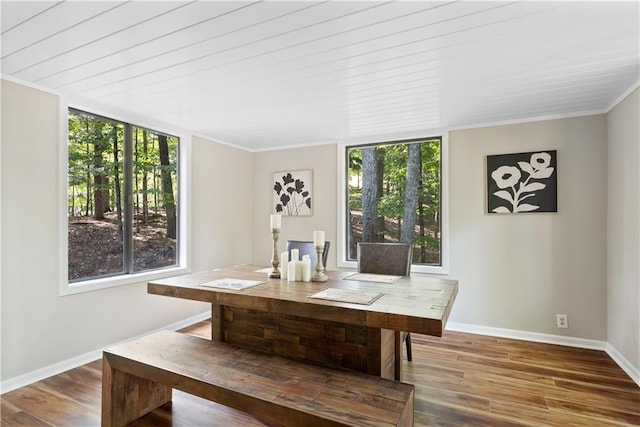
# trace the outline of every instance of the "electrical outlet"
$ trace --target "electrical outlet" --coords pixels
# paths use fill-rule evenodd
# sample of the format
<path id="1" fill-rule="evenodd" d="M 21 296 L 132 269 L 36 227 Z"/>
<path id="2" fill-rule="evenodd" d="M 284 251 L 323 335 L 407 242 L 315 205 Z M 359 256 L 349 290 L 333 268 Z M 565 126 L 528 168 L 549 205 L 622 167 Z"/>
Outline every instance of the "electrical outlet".
<path id="1" fill-rule="evenodd" d="M 557 314 L 556 316 L 556 320 L 557 328 L 568 328 L 568 316 L 565 314 Z"/>

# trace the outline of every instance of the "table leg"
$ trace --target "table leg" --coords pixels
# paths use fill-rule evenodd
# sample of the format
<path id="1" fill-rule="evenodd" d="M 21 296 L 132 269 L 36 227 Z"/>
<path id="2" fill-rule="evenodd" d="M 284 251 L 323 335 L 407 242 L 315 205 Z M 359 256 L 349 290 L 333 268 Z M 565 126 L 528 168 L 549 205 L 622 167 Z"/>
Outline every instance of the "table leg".
<path id="1" fill-rule="evenodd" d="M 394 379 L 401 382 L 402 374 L 403 361 L 402 354 L 402 332 L 398 331 L 395 331 L 394 344 Z"/>
<path id="2" fill-rule="evenodd" d="M 211 339 L 214 341 L 224 341 L 224 332 L 223 334 L 224 327 L 222 313 L 222 306 L 216 303 L 212 303 L 212 307 L 211 326 Z"/>

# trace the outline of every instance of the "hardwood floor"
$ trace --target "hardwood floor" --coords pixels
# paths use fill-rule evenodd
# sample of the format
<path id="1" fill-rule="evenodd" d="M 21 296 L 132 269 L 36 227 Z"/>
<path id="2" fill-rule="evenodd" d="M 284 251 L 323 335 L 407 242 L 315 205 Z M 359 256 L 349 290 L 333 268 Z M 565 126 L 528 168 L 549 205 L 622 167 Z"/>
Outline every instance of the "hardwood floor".
<path id="1" fill-rule="evenodd" d="M 640 426 L 640 389 L 604 352 L 461 333 L 447 332 L 443 338 L 412 334 L 413 362 L 405 362 L 404 381 L 415 384 L 415 426 Z M 5 427 L 49 426 L 72 427 L 98 426 L 100 422 L 101 398 L 101 360 L 80 367 L 5 394 L 0 397 L 1 425 Z M 136 426 L 231 426 L 263 426 L 268 425 L 254 417 L 174 390 L 174 400 L 132 424 Z M 201 322 L 182 331 L 196 335 L 210 336 L 210 322 Z"/>

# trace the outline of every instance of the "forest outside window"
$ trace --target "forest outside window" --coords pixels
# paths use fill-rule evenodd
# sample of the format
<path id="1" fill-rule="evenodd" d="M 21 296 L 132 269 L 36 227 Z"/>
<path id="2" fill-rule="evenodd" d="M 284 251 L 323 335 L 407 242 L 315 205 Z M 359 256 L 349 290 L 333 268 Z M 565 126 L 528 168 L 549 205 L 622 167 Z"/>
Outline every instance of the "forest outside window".
<path id="1" fill-rule="evenodd" d="M 68 237 L 68 282 L 74 282 L 168 268 L 178 265 L 178 171 L 179 138 L 173 136 L 70 108 L 68 112 L 68 174 L 67 197 Z"/>
<path id="2" fill-rule="evenodd" d="M 442 246 L 442 186 L 441 137 L 383 143 L 372 145 L 346 147 L 346 192 L 347 198 L 346 261 L 355 261 L 357 257 L 357 242 L 398 242 L 413 244 L 413 264 L 439 267 L 443 265 Z"/>

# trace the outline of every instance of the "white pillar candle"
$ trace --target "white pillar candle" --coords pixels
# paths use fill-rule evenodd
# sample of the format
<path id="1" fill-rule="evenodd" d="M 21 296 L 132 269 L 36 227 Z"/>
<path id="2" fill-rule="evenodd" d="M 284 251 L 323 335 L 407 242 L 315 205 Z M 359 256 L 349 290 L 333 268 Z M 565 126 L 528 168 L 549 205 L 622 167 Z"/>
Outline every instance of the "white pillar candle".
<path id="1" fill-rule="evenodd" d="M 303 263 L 302 261 L 298 261 L 296 262 L 295 275 L 295 281 L 302 281 L 303 273 Z"/>
<path id="2" fill-rule="evenodd" d="M 281 215 L 277 214 L 271 214 L 270 217 L 270 221 L 271 229 L 278 229 L 278 231 L 281 227 Z"/>
<path id="3" fill-rule="evenodd" d="M 317 247 L 323 247 L 325 243 L 325 235 L 324 231 L 314 231 L 314 246 Z"/>
<path id="4" fill-rule="evenodd" d="M 291 260 L 294 261 L 298 261 L 300 260 L 299 255 L 299 249 L 291 249 Z"/>
<path id="5" fill-rule="evenodd" d="M 287 280 L 290 281 L 295 281 L 296 279 L 296 273 L 298 261 L 292 260 L 293 261 L 289 261 L 287 268 L 288 268 L 287 276 Z"/>
<path id="6" fill-rule="evenodd" d="M 302 261 L 302 281 L 305 282 L 310 282 L 311 280 L 311 260 L 309 255 L 304 255 Z"/>
<path id="7" fill-rule="evenodd" d="M 287 279 L 288 267 L 288 252 L 286 251 L 280 255 L 281 276 L 282 279 Z"/>

